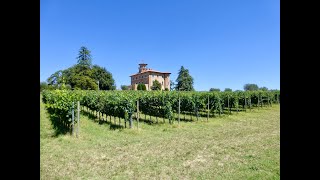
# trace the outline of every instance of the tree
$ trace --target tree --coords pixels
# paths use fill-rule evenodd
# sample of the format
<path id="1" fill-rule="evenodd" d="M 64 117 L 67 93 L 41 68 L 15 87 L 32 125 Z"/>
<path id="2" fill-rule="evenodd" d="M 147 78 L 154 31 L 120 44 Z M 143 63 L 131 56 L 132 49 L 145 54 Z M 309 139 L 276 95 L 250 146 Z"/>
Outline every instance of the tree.
<path id="1" fill-rule="evenodd" d="M 98 88 L 98 86 L 94 79 L 93 79 L 88 76 L 84 76 L 76 75 L 72 77 L 72 80 L 74 84 L 73 88 L 75 89 L 88 90 L 97 90 Z"/>
<path id="2" fill-rule="evenodd" d="M 254 91 L 259 89 L 257 85 L 255 84 L 245 84 L 244 86 L 244 90 L 247 91 Z"/>
<path id="3" fill-rule="evenodd" d="M 45 82 L 40 82 L 40 92 L 41 92 L 46 89 L 48 89 L 48 84 Z"/>
<path id="4" fill-rule="evenodd" d="M 113 78 L 111 73 L 106 70 L 106 68 L 91 64 L 92 59 L 89 50 L 85 47 L 81 47 L 79 53 L 78 60 L 78 64 L 74 65 L 71 67 L 64 70 L 60 70 L 51 75 L 47 80 L 49 86 L 55 89 L 59 88 L 60 89 L 98 89 L 98 84 L 100 90 L 115 90 L 116 88 L 115 82 Z"/>
<path id="5" fill-rule="evenodd" d="M 63 72 L 64 71 L 60 70 L 58 71 L 57 71 L 50 76 L 47 80 L 48 85 L 55 86 L 53 87 L 59 86 L 57 85 L 62 83 L 62 80 Z"/>
<path id="6" fill-rule="evenodd" d="M 115 82 L 113 78 L 111 73 L 107 71 L 104 67 L 101 67 L 97 65 L 94 65 L 92 68 L 92 74 L 91 78 L 93 78 L 96 82 L 99 81 L 99 89 L 102 90 L 115 90 Z"/>
<path id="7" fill-rule="evenodd" d="M 220 92 L 220 89 L 218 88 L 210 88 L 209 92 L 210 91 Z"/>
<path id="8" fill-rule="evenodd" d="M 232 89 L 230 88 L 225 88 L 225 90 L 223 91 L 228 92 L 232 92 Z"/>
<path id="9" fill-rule="evenodd" d="M 146 90 L 146 88 L 145 84 L 143 84 L 139 83 L 137 87 L 137 90 Z"/>
<path id="10" fill-rule="evenodd" d="M 155 80 L 154 79 L 153 84 L 151 88 L 153 90 L 161 90 L 161 85 L 159 81 Z"/>
<path id="11" fill-rule="evenodd" d="M 79 51 L 79 56 L 77 57 L 78 61 L 78 63 L 79 65 L 91 67 L 91 63 L 92 59 L 91 56 L 90 52 L 91 53 L 86 47 L 82 46 Z"/>
<path id="12" fill-rule="evenodd" d="M 124 90 L 128 90 L 130 88 L 126 85 L 121 85 L 121 89 Z"/>
<path id="13" fill-rule="evenodd" d="M 182 65 L 179 71 L 178 76 L 176 80 L 177 83 L 175 89 L 177 90 L 188 91 L 192 91 L 194 90 L 193 85 L 193 79 L 189 73 L 189 70 L 184 68 Z"/>
<path id="14" fill-rule="evenodd" d="M 268 88 L 266 87 L 260 87 L 262 88 L 258 88 L 263 91 L 268 91 Z"/>
<path id="15" fill-rule="evenodd" d="M 170 91 L 174 90 L 175 86 L 175 84 L 171 79 L 170 81 Z"/>
<path id="16" fill-rule="evenodd" d="M 93 74 L 93 72 L 90 67 L 81 65 L 79 64 L 77 64 L 65 70 L 63 70 L 63 74 L 66 82 L 66 84 L 70 84 L 73 89 L 75 88 L 78 89 L 88 89 L 88 88 L 92 89 L 93 87 L 94 86 L 88 84 L 96 83 L 95 84 L 97 85 L 98 83 L 92 78 Z M 86 84 L 87 84 L 90 86 L 88 87 L 84 87 L 82 86 Z M 88 82 L 88 83 L 84 83 L 84 82 Z M 90 80 L 87 79 L 92 79 Z"/>

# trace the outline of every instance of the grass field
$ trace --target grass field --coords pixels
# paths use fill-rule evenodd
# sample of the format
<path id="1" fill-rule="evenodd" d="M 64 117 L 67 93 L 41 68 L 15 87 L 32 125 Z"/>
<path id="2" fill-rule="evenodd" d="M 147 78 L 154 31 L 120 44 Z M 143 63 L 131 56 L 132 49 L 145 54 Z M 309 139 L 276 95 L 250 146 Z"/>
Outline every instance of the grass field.
<path id="1" fill-rule="evenodd" d="M 111 129 L 109 124 L 100 124 L 83 115 L 81 117 L 80 138 L 73 137 L 69 134 L 57 136 L 42 102 L 40 102 L 40 179 L 280 179 L 280 105 L 275 105 L 261 109 L 255 109 L 251 112 L 245 112 L 209 119 L 209 121 L 182 122 L 178 124 L 160 124 L 150 125 L 140 122 L 140 129 Z"/>

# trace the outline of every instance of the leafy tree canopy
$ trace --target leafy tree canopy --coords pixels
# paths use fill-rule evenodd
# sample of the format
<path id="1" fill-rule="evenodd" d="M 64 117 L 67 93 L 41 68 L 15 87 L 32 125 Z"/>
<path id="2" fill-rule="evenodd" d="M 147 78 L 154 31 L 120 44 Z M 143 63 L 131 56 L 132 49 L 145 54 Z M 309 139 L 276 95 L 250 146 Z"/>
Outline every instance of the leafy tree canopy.
<path id="1" fill-rule="evenodd" d="M 141 84 L 139 83 L 137 87 L 137 90 L 146 90 L 146 88 L 145 84 Z"/>
<path id="2" fill-rule="evenodd" d="M 268 88 L 266 87 L 260 87 L 262 88 L 258 88 L 263 91 L 268 91 Z"/>
<path id="3" fill-rule="evenodd" d="M 193 84 L 194 83 L 193 80 L 192 76 L 189 74 L 189 70 L 184 68 L 182 65 L 179 71 L 178 76 L 176 80 L 177 83 L 175 88 L 176 90 L 185 91 L 194 91 Z"/>
<path id="4" fill-rule="evenodd" d="M 124 90 L 128 90 L 130 88 L 126 85 L 121 85 L 121 89 Z"/>
<path id="5" fill-rule="evenodd" d="M 256 84 L 245 84 L 244 86 L 244 90 L 247 91 L 254 91 L 259 89 L 258 85 Z"/>
<path id="6" fill-rule="evenodd" d="M 106 68 L 91 64 L 92 60 L 90 52 L 86 47 L 81 47 L 79 53 L 78 59 L 78 63 L 69 68 L 64 70 L 60 70 L 51 75 L 47 80 L 48 84 L 56 89 L 58 88 L 77 89 L 81 89 L 85 90 L 90 89 L 94 90 L 98 89 L 103 90 L 116 90 L 115 82 L 110 72 L 106 70 Z M 99 84 L 99 89 L 98 87 Z"/>
<path id="7" fill-rule="evenodd" d="M 210 91 L 213 91 L 220 92 L 220 89 L 218 88 L 210 88 L 209 92 Z"/>
<path id="8" fill-rule="evenodd" d="M 150 88 L 153 90 L 161 90 L 161 85 L 159 81 L 158 80 L 154 80 L 153 83 L 152 87 Z"/>

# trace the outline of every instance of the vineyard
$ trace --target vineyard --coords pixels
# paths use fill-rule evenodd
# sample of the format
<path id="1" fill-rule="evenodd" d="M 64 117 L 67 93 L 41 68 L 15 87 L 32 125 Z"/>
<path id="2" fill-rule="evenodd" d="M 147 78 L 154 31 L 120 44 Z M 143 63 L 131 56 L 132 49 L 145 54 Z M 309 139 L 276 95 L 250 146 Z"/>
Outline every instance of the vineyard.
<path id="1" fill-rule="evenodd" d="M 110 121 L 110 123 L 117 124 L 116 118 L 118 118 L 120 124 L 122 119 L 125 128 L 129 121 L 129 127 L 132 128 L 132 124 L 135 119 L 139 124 L 139 120 L 147 121 L 153 123 L 165 122 L 172 123 L 182 120 L 185 121 L 204 120 L 212 117 L 235 113 L 241 111 L 250 111 L 255 108 L 260 108 L 270 106 L 275 103 L 280 103 L 280 90 L 270 91 L 246 91 L 224 92 L 211 92 L 163 91 L 110 91 L 58 90 L 47 90 L 42 93 L 44 102 L 50 115 L 56 117 L 62 125 L 70 128 L 72 123 L 71 117 L 73 116 L 73 112 L 78 101 L 80 102 L 81 110 L 95 116 L 101 121 Z M 154 116 L 155 121 L 151 121 Z"/>

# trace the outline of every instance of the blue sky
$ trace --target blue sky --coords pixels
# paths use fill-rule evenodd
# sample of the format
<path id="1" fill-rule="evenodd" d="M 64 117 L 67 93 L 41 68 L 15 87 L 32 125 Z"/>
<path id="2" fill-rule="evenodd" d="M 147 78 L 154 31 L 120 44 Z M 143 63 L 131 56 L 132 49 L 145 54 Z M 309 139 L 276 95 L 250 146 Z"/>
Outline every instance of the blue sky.
<path id="1" fill-rule="evenodd" d="M 123 85 L 130 85 L 130 75 L 136 73 L 140 62 L 147 63 L 149 68 L 172 73 L 170 79 L 175 81 L 181 66 L 189 70 L 190 74 L 194 79 L 194 88 L 198 91 L 206 91 L 212 88 L 243 90 L 243 85 L 247 83 L 254 83 L 260 87 L 265 86 L 271 89 L 280 89 L 280 0 L 159 0 L 40 0 L 40 81 L 45 81 L 50 75 L 59 70 L 65 69 L 75 64 L 78 53 L 81 46 L 86 46 L 91 52 L 93 59 L 92 63 L 106 68 L 113 75 L 118 90 Z"/>

